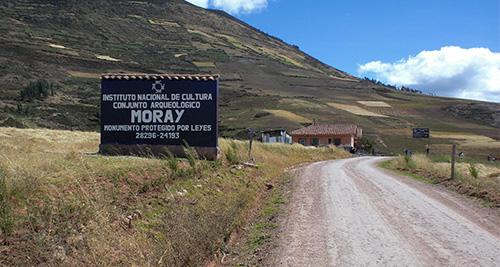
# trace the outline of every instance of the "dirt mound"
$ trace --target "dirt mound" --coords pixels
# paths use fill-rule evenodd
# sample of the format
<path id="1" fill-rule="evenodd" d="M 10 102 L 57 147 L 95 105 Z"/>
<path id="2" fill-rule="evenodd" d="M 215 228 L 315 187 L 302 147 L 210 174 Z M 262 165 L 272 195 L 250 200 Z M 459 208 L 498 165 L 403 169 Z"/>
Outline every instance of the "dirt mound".
<path id="1" fill-rule="evenodd" d="M 491 204 L 496 207 L 500 207 L 500 195 L 487 191 L 489 190 L 479 189 L 459 181 L 448 180 L 450 181 L 444 181 L 442 184 L 453 189 L 462 194 L 479 199 L 483 200 Z"/>

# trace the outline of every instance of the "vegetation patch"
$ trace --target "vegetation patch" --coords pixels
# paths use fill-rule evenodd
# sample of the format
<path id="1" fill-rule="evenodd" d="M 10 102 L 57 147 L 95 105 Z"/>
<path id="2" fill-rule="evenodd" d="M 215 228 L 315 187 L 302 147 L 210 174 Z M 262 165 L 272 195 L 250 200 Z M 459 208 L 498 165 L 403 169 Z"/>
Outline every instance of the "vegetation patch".
<path id="1" fill-rule="evenodd" d="M 277 221 L 278 216 L 283 212 L 283 205 L 287 204 L 292 193 L 291 187 L 292 177 L 288 172 L 283 172 L 275 185 L 271 184 L 266 184 L 267 189 L 266 198 L 259 206 L 256 212 L 257 216 L 249 223 L 248 230 L 243 233 L 230 243 L 228 247 L 226 258 L 220 262 L 226 266 L 259 266 L 268 253 L 271 249 L 273 245 L 272 241 L 278 234 L 277 232 L 280 226 Z"/>
<path id="2" fill-rule="evenodd" d="M 96 58 L 103 60 L 111 61 L 116 62 L 121 60 L 119 59 L 113 58 L 109 56 L 105 55 L 100 55 L 96 54 L 96 56 L 95 54 Z"/>
<path id="3" fill-rule="evenodd" d="M 33 265 L 98 265 L 102 266 L 133 265 L 200 266 L 212 260 L 214 253 L 222 258 L 233 235 L 244 227 L 256 213 L 264 195 L 278 185 L 277 180 L 284 169 L 307 159 L 313 161 L 339 158 L 349 156 L 344 151 L 332 148 L 308 149 L 299 145 L 262 144 L 254 142 L 252 156 L 256 160 L 248 164 L 248 142 L 220 139 L 221 158 L 215 161 L 198 160 L 195 154 L 183 160 L 166 154 L 165 158 L 123 156 L 111 157 L 98 155 L 99 133 L 34 129 L 0 128 L 0 175 L 0 230 L 0 261 L 2 265 L 18 266 Z M 253 243 L 258 244 L 266 240 L 265 234 L 257 234 Z M 274 227 L 272 223 L 265 223 L 258 226 L 261 231 Z"/>
<path id="4" fill-rule="evenodd" d="M 293 99 L 289 98 L 287 98 L 279 100 L 280 106 L 285 107 L 291 108 L 299 110 L 302 109 L 306 109 L 319 110 L 327 108 L 327 106 L 320 102 L 319 102 L 312 100 Z"/>
<path id="5" fill-rule="evenodd" d="M 279 59 L 280 58 L 286 62 L 286 63 L 299 67 L 304 68 L 306 67 L 302 64 L 285 55 L 279 55 Z"/>
<path id="6" fill-rule="evenodd" d="M 276 116 L 282 117 L 293 122 L 302 123 L 309 123 L 313 121 L 311 120 L 296 114 L 289 111 L 283 110 L 268 110 L 266 109 L 263 111 L 268 112 L 273 114 Z"/>
<path id="7" fill-rule="evenodd" d="M 215 34 L 218 36 L 224 38 L 223 43 L 225 43 L 235 48 L 242 49 L 242 50 L 246 50 L 246 48 L 235 38 L 231 36 L 223 34 Z"/>
<path id="8" fill-rule="evenodd" d="M 70 76 L 84 78 L 89 78 L 96 79 L 100 78 L 101 74 L 95 73 L 91 73 L 75 71 L 68 71 L 68 73 Z"/>
<path id="9" fill-rule="evenodd" d="M 198 30 L 188 29 L 186 30 L 190 33 L 199 35 L 205 37 L 209 38 L 213 38 L 213 37 L 206 33 Z"/>
<path id="10" fill-rule="evenodd" d="M 170 21 L 168 21 L 160 19 L 150 19 L 147 21 L 151 24 L 156 25 L 164 25 L 174 27 L 180 27 L 180 25 L 178 23 Z"/>
<path id="11" fill-rule="evenodd" d="M 462 146 L 466 147 L 470 146 L 477 147 L 500 147 L 500 141 L 494 139 L 486 136 L 467 133 L 461 133 L 439 132 L 432 132 L 432 137 L 435 138 L 452 140 L 458 143 Z"/>
<path id="12" fill-rule="evenodd" d="M 283 72 L 281 73 L 285 76 L 292 77 L 300 77 L 305 78 L 309 77 L 308 75 L 297 72 L 287 71 L 289 72 Z"/>
<path id="13" fill-rule="evenodd" d="M 198 67 L 210 67 L 214 68 L 216 67 L 214 62 L 192 62 Z"/>
<path id="14" fill-rule="evenodd" d="M 460 159 L 456 164 L 454 179 L 451 179 L 451 161 L 449 157 L 440 156 L 438 157 L 428 157 L 424 155 L 418 154 L 411 156 L 401 156 L 393 160 L 384 163 L 380 166 L 401 172 L 410 174 L 412 177 L 435 184 L 441 184 L 453 189 L 462 194 L 479 199 L 486 202 L 491 206 L 500 207 L 500 163 L 487 163 L 468 158 Z"/>
<path id="15" fill-rule="evenodd" d="M 381 117 L 387 117 L 387 116 L 380 114 L 374 113 L 364 109 L 358 106 L 342 104 L 334 103 L 328 103 L 328 105 L 351 113 L 357 115 L 362 116 Z"/>
<path id="16" fill-rule="evenodd" d="M 379 101 L 358 101 L 356 102 L 365 106 L 372 107 L 390 107 L 392 106 L 386 103 L 387 102 Z"/>

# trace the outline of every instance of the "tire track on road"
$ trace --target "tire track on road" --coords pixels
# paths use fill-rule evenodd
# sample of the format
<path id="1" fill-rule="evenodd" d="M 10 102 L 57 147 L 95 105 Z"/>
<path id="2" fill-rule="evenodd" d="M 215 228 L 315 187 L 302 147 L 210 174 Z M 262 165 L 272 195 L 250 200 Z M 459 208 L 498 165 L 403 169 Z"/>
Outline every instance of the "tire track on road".
<path id="1" fill-rule="evenodd" d="M 365 157 L 339 160 L 313 164 L 298 170 L 295 185 L 296 191 L 292 196 L 288 211 L 281 219 L 281 233 L 277 240 L 278 244 L 270 260 L 273 266 L 467 266 L 500 266 L 500 219 L 498 210 L 480 209 L 472 205 L 473 201 L 437 186 L 400 177 L 374 166 L 384 158 Z"/>

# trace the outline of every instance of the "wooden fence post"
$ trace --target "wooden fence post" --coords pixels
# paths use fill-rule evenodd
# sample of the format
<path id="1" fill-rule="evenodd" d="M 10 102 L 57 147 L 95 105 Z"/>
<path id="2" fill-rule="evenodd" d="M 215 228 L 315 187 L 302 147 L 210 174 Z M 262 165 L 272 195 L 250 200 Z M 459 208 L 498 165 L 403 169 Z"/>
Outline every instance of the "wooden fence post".
<path id="1" fill-rule="evenodd" d="M 454 179 L 455 167 L 455 159 L 456 149 L 456 145 L 453 145 L 451 159 L 451 179 Z"/>

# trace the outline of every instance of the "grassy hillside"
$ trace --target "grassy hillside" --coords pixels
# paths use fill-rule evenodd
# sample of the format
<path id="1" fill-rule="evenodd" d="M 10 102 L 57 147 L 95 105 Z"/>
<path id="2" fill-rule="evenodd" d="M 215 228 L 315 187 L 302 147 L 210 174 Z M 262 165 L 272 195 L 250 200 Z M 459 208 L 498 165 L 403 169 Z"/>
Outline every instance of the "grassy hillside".
<path id="1" fill-rule="evenodd" d="M 262 196 L 273 187 L 285 168 L 306 161 L 315 161 L 349 156 L 339 149 L 310 149 L 297 145 L 276 145 L 254 144 L 251 155 L 256 158 L 255 165 L 241 164 L 248 158 L 248 142 L 219 139 L 222 158 L 213 162 L 196 160 L 168 158 L 108 157 L 97 155 L 99 135 L 95 133 L 71 131 L 5 128 L 0 128 L 0 265 L 13 266 L 41 265 L 58 266 L 78 266 L 82 265 L 101 266 L 132 265 L 189 266 L 198 266 L 213 259 L 213 255 L 224 250 L 234 231 L 242 227 L 252 215 Z"/>
<path id="2" fill-rule="evenodd" d="M 498 156 L 500 117 L 500 104 L 435 97 L 398 91 L 390 87 L 359 79 L 325 64 L 307 55 L 299 49 L 248 25 L 223 12 L 201 9 L 183 1 L 151 0 L 138 1 L 112 0 L 89 1 L 3 0 L 0 4 L 0 125 L 18 127 L 36 127 L 98 131 L 99 125 L 100 73 L 220 73 L 220 134 L 225 137 L 247 138 L 246 128 L 263 130 L 280 128 L 294 130 L 315 121 L 319 123 L 354 123 L 363 127 L 365 135 L 377 140 L 376 149 L 384 153 L 400 153 L 406 148 L 422 152 L 428 140 L 412 140 L 410 136 L 412 127 L 431 128 L 431 143 L 433 152 L 447 153 L 451 144 L 460 144 L 465 153 L 483 158 L 489 153 Z M 30 83 L 45 80 L 53 87 L 33 98 L 21 97 Z"/>

